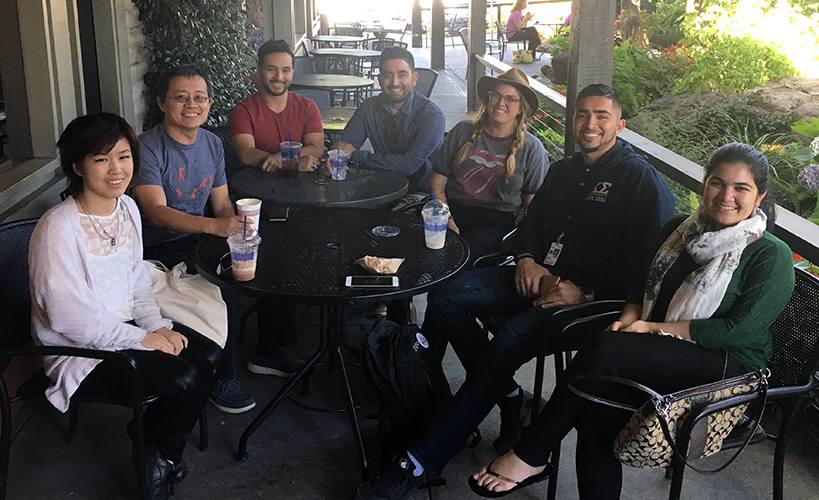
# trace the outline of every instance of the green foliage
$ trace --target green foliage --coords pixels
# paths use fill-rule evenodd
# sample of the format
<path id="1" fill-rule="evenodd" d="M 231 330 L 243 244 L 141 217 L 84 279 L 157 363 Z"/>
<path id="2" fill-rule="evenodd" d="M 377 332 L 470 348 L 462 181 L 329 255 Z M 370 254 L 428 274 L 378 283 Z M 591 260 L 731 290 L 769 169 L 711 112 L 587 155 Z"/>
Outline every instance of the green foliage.
<path id="1" fill-rule="evenodd" d="M 557 54 L 568 51 L 570 47 L 570 37 L 559 34 L 549 38 L 543 43 L 548 46 L 553 45 L 557 47 L 549 52 L 552 54 Z"/>
<path id="2" fill-rule="evenodd" d="M 667 44 L 662 44 L 663 47 L 677 43 L 684 35 L 682 27 L 682 22 L 685 18 L 686 0 L 656 0 L 655 5 L 656 9 L 653 15 L 653 24 L 645 23 L 649 33 L 649 39 L 653 41 L 660 38 L 671 42 Z"/>
<path id="3" fill-rule="evenodd" d="M 613 87 L 621 100 L 624 117 L 630 117 L 649 103 L 650 99 L 642 89 L 642 80 L 640 68 L 642 60 L 646 57 L 642 50 L 632 46 L 628 41 L 624 41 L 622 45 L 614 47 L 613 71 Z"/>
<path id="4" fill-rule="evenodd" d="M 623 105 L 624 117 L 628 118 L 634 115 L 650 102 L 672 93 L 675 83 L 686 71 L 690 63 L 680 48 L 676 46 L 671 46 L 661 51 L 653 50 L 648 53 L 631 45 L 627 40 L 620 46 L 614 48 L 613 86 L 618 93 Z"/>
<path id="5" fill-rule="evenodd" d="M 811 138 L 819 137 L 819 118 L 814 117 L 811 119 L 811 123 L 800 121 L 795 122 L 791 127 L 792 131 L 798 134 L 807 136 Z"/>
<path id="6" fill-rule="evenodd" d="M 565 117 L 561 114 L 551 109 L 541 102 L 537 111 L 533 116 L 529 123 L 528 131 L 540 140 L 546 149 L 551 164 L 564 157 L 565 129 Z"/>
<path id="7" fill-rule="evenodd" d="M 791 65 L 786 55 L 780 53 L 773 47 L 747 37 L 718 36 L 700 46 L 690 48 L 687 53 L 691 60 L 691 64 L 674 88 L 674 93 L 678 94 L 690 91 L 719 91 L 740 92 L 763 85 L 767 81 L 795 75 L 796 71 Z"/>
<path id="8" fill-rule="evenodd" d="M 150 66 L 143 79 L 148 90 L 145 97 L 149 108 L 144 125 L 146 130 L 162 121 L 162 114 L 155 103 L 154 84 L 164 71 L 181 64 L 196 64 L 210 75 L 214 89 L 214 100 L 206 127 L 227 126 L 229 113 L 235 104 L 250 93 L 252 86 L 244 77 L 250 74 L 255 58 L 256 48 L 247 35 L 250 29 L 242 0 L 133 0 L 139 10 L 145 36 L 145 46 L 150 55 Z"/>

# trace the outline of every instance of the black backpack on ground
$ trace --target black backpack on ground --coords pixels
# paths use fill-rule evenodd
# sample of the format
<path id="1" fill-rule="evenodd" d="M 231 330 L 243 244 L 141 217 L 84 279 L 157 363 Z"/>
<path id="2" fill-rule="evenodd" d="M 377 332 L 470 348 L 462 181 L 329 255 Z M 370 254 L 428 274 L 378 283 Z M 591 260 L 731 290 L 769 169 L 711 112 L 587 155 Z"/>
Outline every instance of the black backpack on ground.
<path id="1" fill-rule="evenodd" d="M 379 425 L 383 441 L 384 457 L 388 460 L 397 453 L 406 451 L 408 446 L 423 435 L 435 419 L 440 410 L 446 406 L 452 398 L 448 382 L 437 357 L 415 324 L 400 325 L 388 319 L 379 319 L 362 339 L 361 362 L 366 377 L 376 395 L 379 408 Z"/>

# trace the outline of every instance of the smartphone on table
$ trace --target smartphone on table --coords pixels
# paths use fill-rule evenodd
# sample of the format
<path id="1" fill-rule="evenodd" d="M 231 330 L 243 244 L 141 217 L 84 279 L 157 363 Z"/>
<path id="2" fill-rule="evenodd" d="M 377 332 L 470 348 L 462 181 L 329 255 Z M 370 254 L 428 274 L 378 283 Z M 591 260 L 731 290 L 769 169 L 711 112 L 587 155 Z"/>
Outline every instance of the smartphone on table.
<path id="1" fill-rule="evenodd" d="M 346 287 L 355 288 L 395 288 L 399 286 L 399 281 L 397 276 L 347 276 L 345 282 Z"/>

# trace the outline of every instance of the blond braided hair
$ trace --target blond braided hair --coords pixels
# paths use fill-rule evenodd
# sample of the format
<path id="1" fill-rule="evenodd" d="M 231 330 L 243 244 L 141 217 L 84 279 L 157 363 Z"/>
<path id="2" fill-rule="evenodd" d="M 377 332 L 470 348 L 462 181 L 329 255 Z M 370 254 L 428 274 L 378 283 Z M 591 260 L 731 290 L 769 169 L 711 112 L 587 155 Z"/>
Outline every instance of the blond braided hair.
<path id="1" fill-rule="evenodd" d="M 506 160 L 506 170 L 505 179 L 508 180 L 514 173 L 516 165 L 516 153 L 524 145 L 525 137 L 524 133 L 528 127 L 528 117 L 530 114 L 530 107 L 528 102 L 518 90 L 520 101 L 520 114 L 516 117 L 515 136 L 510 148 L 510 152 Z M 457 155 L 454 164 L 456 168 L 462 164 L 471 150 L 473 143 L 480 136 L 489 120 L 489 113 L 487 107 L 487 102 L 485 99 L 478 111 L 477 117 L 471 128 L 471 138 L 462 146 Z"/>

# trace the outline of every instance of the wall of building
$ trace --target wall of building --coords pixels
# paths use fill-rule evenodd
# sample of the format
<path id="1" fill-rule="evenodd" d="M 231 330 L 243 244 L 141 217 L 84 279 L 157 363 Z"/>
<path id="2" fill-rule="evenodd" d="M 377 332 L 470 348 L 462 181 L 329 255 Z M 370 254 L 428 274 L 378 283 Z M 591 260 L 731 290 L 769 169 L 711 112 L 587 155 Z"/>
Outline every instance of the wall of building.
<path id="1" fill-rule="evenodd" d="M 145 93 L 151 91 L 144 85 L 143 76 L 149 67 L 149 56 L 144 47 L 144 34 L 139 17 L 139 11 L 131 0 L 125 0 L 127 35 L 131 82 L 135 116 L 132 125 L 137 132 L 142 132 L 147 107 Z"/>

